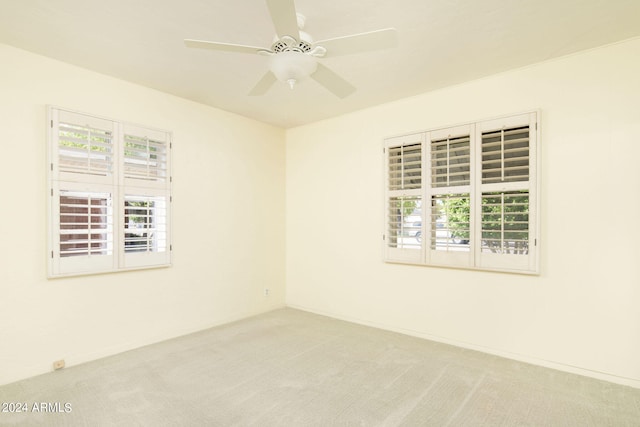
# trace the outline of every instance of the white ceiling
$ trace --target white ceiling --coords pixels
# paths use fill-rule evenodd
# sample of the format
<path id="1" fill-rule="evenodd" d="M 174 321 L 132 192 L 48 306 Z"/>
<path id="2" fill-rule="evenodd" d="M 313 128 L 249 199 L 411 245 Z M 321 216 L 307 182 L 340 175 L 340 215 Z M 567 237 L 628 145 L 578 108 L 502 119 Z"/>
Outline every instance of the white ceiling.
<path id="1" fill-rule="evenodd" d="M 265 0 L 0 0 L 0 42 L 262 121 L 288 128 L 387 102 L 640 35 L 640 0 L 295 0 L 297 11 L 307 16 L 305 30 L 318 40 L 392 27 L 398 30 L 399 46 L 395 49 L 322 59 L 322 63 L 356 86 L 357 92 L 340 100 L 313 80 L 302 82 L 293 90 L 279 82 L 260 98 L 246 95 L 267 70 L 267 57 L 185 48 L 183 39 L 188 38 L 269 47 L 275 34 Z"/>

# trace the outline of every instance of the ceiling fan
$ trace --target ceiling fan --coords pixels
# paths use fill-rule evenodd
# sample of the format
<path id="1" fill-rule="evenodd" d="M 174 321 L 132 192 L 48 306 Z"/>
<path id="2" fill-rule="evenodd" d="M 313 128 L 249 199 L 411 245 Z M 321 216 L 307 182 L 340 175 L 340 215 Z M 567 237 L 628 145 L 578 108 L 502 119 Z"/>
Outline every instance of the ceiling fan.
<path id="1" fill-rule="evenodd" d="M 338 97 L 343 98 L 354 92 L 356 88 L 324 65 L 318 62 L 319 58 L 331 57 L 394 47 L 397 45 L 396 29 L 389 28 L 314 42 L 312 38 L 304 31 L 305 17 L 296 12 L 294 0 L 265 0 L 277 34 L 274 42 L 270 48 L 188 39 L 183 40 L 187 47 L 267 56 L 269 60 L 269 70 L 248 94 L 252 96 L 263 95 L 277 81 L 285 82 L 293 89 L 296 83 L 310 76 L 313 79 Z"/>

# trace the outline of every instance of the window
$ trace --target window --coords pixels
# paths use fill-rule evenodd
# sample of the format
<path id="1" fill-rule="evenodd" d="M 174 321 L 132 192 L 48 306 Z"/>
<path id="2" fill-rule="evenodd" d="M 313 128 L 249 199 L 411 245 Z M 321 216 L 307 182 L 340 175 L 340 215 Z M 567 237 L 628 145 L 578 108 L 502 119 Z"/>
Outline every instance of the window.
<path id="1" fill-rule="evenodd" d="M 538 185 L 537 181 L 538 159 L 538 112 L 524 114 L 386 139 L 383 143 L 386 163 L 384 252 L 386 261 L 428 265 L 532 273 L 538 273 Z"/>
<path id="2" fill-rule="evenodd" d="M 49 183 L 50 190 L 49 213 L 49 277 L 69 275 L 98 273 L 170 265 L 170 215 L 171 193 L 170 159 L 171 139 L 170 133 L 50 107 L 49 112 Z"/>

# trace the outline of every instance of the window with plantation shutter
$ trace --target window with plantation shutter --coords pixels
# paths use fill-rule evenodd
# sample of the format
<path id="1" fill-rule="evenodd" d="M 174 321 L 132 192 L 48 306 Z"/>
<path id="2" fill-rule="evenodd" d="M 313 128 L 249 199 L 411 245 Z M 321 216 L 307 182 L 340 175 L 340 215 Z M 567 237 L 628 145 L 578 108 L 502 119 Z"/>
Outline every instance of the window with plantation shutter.
<path id="1" fill-rule="evenodd" d="M 49 112 L 49 248 L 50 254 L 49 277 L 69 275 L 99 273 L 135 268 L 143 268 L 170 265 L 170 152 L 171 136 L 169 132 L 156 130 L 50 107 Z"/>
<path id="2" fill-rule="evenodd" d="M 538 184 L 537 180 L 539 132 L 538 127 L 538 111 L 517 115 L 386 139 L 384 145 L 386 175 L 385 194 L 385 260 L 395 262 L 404 262 L 429 265 L 529 273 L 538 273 Z"/>
<path id="3" fill-rule="evenodd" d="M 385 190 L 386 207 L 385 212 L 386 234 L 386 254 L 391 259 L 410 262 L 419 261 L 422 255 L 422 223 L 423 219 L 422 210 L 422 185 L 423 143 L 422 136 L 410 136 L 388 140 L 385 149 L 385 164 L 387 179 Z"/>
<path id="4" fill-rule="evenodd" d="M 478 167 L 481 178 L 477 188 L 478 207 L 477 220 L 480 225 L 478 233 L 481 245 L 476 256 L 477 265 L 484 268 L 509 269 L 529 271 L 537 271 L 538 219 L 538 188 L 536 176 L 537 165 L 538 129 L 537 114 L 532 113 L 482 122 L 476 127 L 482 153 L 478 161 Z"/>
<path id="5" fill-rule="evenodd" d="M 425 190 L 431 202 L 429 207 L 428 224 L 430 229 L 427 259 L 430 263 L 452 266 L 469 264 L 470 250 L 470 213 L 472 134 L 472 126 L 466 125 L 427 132 L 427 136 L 431 175 L 430 184 Z"/>

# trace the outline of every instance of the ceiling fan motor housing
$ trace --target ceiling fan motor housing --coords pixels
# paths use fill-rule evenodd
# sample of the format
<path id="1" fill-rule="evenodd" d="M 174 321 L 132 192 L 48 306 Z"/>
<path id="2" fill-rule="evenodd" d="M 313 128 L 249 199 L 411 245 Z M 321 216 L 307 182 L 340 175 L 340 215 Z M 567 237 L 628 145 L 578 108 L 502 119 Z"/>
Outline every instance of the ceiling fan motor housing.
<path id="1" fill-rule="evenodd" d="M 305 53 L 312 50 L 312 46 L 311 42 L 303 39 L 299 41 L 289 36 L 285 36 L 280 39 L 274 42 L 270 49 L 275 53 L 279 53 L 292 51 Z"/>

